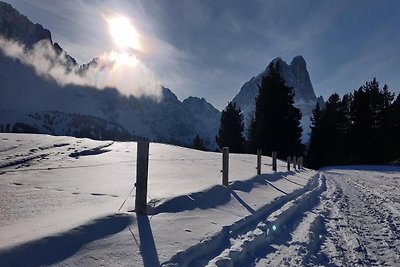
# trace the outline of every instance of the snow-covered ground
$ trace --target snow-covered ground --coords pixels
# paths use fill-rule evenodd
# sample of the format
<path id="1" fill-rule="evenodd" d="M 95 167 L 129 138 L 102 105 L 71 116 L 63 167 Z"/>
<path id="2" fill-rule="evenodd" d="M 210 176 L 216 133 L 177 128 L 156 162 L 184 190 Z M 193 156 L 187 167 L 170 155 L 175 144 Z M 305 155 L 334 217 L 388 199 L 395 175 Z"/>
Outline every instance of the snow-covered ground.
<path id="1" fill-rule="evenodd" d="M 400 254 L 399 188 L 400 168 L 390 167 L 368 167 L 328 168 L 318 172 L 306 169 L 287 172 L 285 162 L 278 161 L 278 173 L 271 172 L 270 157 L 263 157 L 262 175 L 255 176 L 256 156 L 230 154 L 230 184 L 228 188 L 221 185 L 221 154 L 151 143 L 150 148 L 149 183 L 149 216 L 138 216 L 134 211 L 134 187 L 136 167 L 136 142 L 95 141 L 87 139 L 41 135 L 0 134 L 0 266 L 40 266 L 44 265 L 79 266 L 293 266 L 345 265 L 356 266 L 398 266 Z"/>

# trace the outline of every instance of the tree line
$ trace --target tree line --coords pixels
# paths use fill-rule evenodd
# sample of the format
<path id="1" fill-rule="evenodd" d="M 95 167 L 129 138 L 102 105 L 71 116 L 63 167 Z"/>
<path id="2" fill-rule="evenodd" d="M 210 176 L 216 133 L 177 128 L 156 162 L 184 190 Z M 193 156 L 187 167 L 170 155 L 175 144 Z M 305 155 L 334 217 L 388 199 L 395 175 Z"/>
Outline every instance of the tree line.
<path id="1" fill-rule="evenodd" d="M 323 107 L 317 105 L 312 114 L 311 133 L 309 147 L 307 153 L 306 161 L 307 165 L 313 168 L 318 168 L 329 165 L 360 164 L 385 164 L 400 158 L 400 94 L 395 100 L 395 94 L 390 92 L 386 84 L 381 89 L 378 82 L 375 78 L 371 82 L 367 82 L 357 90 L 352 93 L 346 94 L 341 98 L 335 93 L 331 95 Z"/>
<path id="2" fill-rule="evenodd" d="M 293 88 L 286 86 L 283 78 L 279 63 L 275 65 L 271 63 L 268 67 L 268 73 L 262 80 L 256 100 L 255 111 L 252 117 L 246 135 L 243 115 L 240 109 L 234 102 L 230 102 L 222 112 L 220 125 L 216 141 L 220 149 L 224 147 L 229 147 L 231 153 L 255 153 L 258 148 L 262 149 L 263 155 L 271 155 L 272 150 L 278 152 L 278 157 L 285 160 L 289 156 L 305 156 L 306 166 L 317 169 L 324 166 L 333 165 L 360 164 L 384 164 L 396 161 L 400 164 L 400 94 L 396 97 L 385 84 L 381 89 L 378 81 L 374 78 L 371 82 L 367 82 L 357 90 L 342 97 L 335 93 L 331 95 L 322 107 L 317 103 L 311 117 L 311 130 L 310 139 L 307 149 L 301 142 L 302 129 L 300 125 L 301 113 L 299 109 L 294 106 L 294 93 Z M 193 148 L 204 149 L 200 136 L 196 136 Z"/>

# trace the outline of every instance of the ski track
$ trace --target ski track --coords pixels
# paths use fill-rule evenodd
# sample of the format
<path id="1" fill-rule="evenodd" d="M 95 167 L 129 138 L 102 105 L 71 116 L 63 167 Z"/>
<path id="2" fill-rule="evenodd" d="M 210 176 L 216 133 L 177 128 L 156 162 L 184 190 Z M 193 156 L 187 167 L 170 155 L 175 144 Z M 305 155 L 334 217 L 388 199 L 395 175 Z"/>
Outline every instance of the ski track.
<path id="1" fill-rule="evenodd" d="M 374 177 L 367 177 L 371 179 L 366 179 L 362 176 L 353 176 L 339 175 L 332 175 L 332 181 L 336 189 L 331 200 L 326 206 L 330 209 L 330 213 L 327 228 L 332 235 L 328 238 L 327 242 L 335 253 L 330 253 L 332 262 L 337 265 L 358 266 L 399 266 L 400 262 L 400 252 L 399 248 L 400 242 L 400 226 L 398 210 L 392 205 L 393 201 L 389 197 L 376 192 L 376 188 L 381 188 L 379 181 Z"/>
<path id="2" fill-rule="evenodd" d="M 206 238 L 202 242 L 176 254 L 168 261 L 161 264 L 163 266 L 347 266 L 400 266 L 400 241 L 399 194 L 396 190 L 399 177 L 387 177 L 374 173 L 353 171 L 349 173 L 332 173 L 328 171 L 319 173 L 303 188 L 279 199 L 265 206 L 257 212 L 237 222 Z M 385 181 L 380 184 L 378 179 Z"/>
<path id="3" fill-rule="evenodd" d="M 292 228 L 295 223 L 293 219 L 310 206 L 314 205 L 320 193 L 325 187 L 325 178 L 316 174 L 305 187 L 281 198 L 262 208 L 257 212 L 237 222 L 230 226 L 225 227 L 219 232 L 198 244 L 184 251 L 179 252 L 168 261 L 162 264 L 162 266 L 245 266 L 256 260 L 258 255 L 265 252 L 270 248 L 269 244 L 281 238 L 271 229 L 275 226 L 278 230 L 275 232 L 284 232 Z"/>

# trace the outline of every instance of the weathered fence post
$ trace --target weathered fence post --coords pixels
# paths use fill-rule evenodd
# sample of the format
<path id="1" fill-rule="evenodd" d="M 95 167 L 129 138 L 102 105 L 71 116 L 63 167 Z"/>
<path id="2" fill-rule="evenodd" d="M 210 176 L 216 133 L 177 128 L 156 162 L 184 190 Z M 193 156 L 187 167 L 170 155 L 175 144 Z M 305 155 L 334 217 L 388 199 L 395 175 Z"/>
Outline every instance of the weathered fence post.
<path id="1" fill-rule="evenodd" d="M 277 152 L 272 152 L 272 168 L 275 173 L 277 170 Z"/>
<path id="2" fill-rule="evenodd" d="M 149 145 L 149 141 L 137 141 L 137 155 L 136 186 L 135 209 L 138 214 L 145 215 L 147 208 L 147 195 L 148 173 L 148 167 Z"/>
<path id="3" fill-rule="evenodd" d="M 293 165 L 293 169 L 296 170 L 296 156 L 293 156 L 292 159 Z"/>
<path id="4" fill-rule="evenodd" d="M 289 155 L 287 158 L 287 170 L 290 171 L 290 168 L 291 158 Z"/>
<path id="5" fill-rule="evenodd" d="M 223 151 L 222 168 L 222 183 L 224 186 L 228 186 L 229 184 L 229 151 L 229 147 L 223 147 Z"/>
<path id="6" fill-rule="evenodd" d="M 257 149 L 257 175 L 261 175 L 261 167 L 262 151 L 261 149 Z"/>

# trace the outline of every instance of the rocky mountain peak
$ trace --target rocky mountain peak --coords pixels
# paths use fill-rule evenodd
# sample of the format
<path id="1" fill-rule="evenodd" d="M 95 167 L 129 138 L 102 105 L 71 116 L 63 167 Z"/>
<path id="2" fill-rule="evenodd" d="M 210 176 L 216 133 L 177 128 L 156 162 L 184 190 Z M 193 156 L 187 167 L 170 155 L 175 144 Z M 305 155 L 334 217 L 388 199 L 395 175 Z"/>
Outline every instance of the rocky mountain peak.
<path id="1" fill-rule="evenodd" d="M 0 1 L 0 35 L 6 38 L 11 39 L 23 43 L 28 46 L 31 46 L 37 42 L 46 39 L 52 42 L 51 34 L 49 30 L 42 27 L 42 25 L 33 23 L 25 16 L 20 13 L 9 4 Z"/>
<path id="2" fill-rule="evenodd" d="M 310 118 L 313 109 L 318 101 L 323 101 L 320 99 L 318 100 L 315 94 L 307 68 L 306 62 L 302 56 L 295 56 L 289 66 L 282 58 L 278 57 L 272 60 L 271 63 L 275 65 L 279 63 L 279 66 L 281 73 L 286 85 L 293 88 L 295 93 L 295 106 L 299 108 L 303 115 L 302 125 L 304 130 L 303 135 L 303 141 L 307 141 L 308 137 Z M 248 127 L 249 117 L 254 112 L 255 106 L 255 100 L 259 92 L 258 88 L 262 80 L 268 73 L 268 67 L 257 76 L 252 78 L 242 86 L 238 94 L 234 97 L 233 101 L 240 107 L 244 115 L 246 124 Z"/>
<path id="3" fill-rule="evenodd" d="M 304 58 L 300 55 L 298 56 L 297 56 L 293 58 L 291 63 L 289 64 L 294 68 L 306 68 L 306 62 Z"/>

